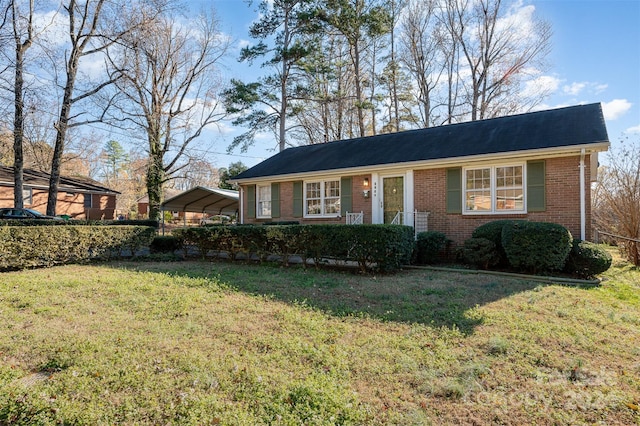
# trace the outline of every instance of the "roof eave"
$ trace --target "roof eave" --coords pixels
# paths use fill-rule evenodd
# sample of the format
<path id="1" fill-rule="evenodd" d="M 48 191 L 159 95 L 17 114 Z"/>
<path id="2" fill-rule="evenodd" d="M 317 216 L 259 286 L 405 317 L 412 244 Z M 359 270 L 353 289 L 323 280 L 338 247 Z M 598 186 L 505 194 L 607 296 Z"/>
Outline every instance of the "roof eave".
<path id="1" fill-rule="evenodd" d="M 111 195 L 118 195 L 122 193 L 114 190 L 107 190 L 80 188 L 68 186 L 58 186 L 58 192 L 88 193 L 94 194 Z M 40 190 L 48 190 L 49 189 L 48 185 L 35 184 L 27 183 L 23 186 Z M 12 181 L 0 181 L 0 186 L 10 186 L 12 187 L 16 184 Z"/>
<path id="2" fill-rule="evenodd" d="M 457 166 L 480 162 L 499 161 L 506 158 L 510 160 L 519 159 L 537 159 L 578 155 L 585 149 L 586 153 L 607 151 L 610 146 L 610 141 L 592 143 L 558 147 L 475 155 L 442 159 L 424 160 L 385 164 L 379 164 L 347 168 L 333 169 L 278 175 L 272 175 L 241 179 L 232 179 L 228 181 L 240 184 L 245 184 L 263 182 L 280 182 L 304 179 L 320 175 L 326 176 L 353 175 L 380 172 L 381 169 L 387 170 L 426 169 Z"/>

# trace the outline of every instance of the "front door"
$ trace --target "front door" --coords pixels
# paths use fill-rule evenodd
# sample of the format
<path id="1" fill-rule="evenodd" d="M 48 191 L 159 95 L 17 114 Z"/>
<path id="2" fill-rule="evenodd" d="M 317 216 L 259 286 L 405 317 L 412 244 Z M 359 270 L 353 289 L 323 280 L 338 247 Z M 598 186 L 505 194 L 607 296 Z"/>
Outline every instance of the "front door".
<path id="1" fill-rule="evenodd" d="M 382 199 L 383 213 L 384 224 L 391 224 L 398 212 L 404 212 L 404 177 L 400 176 L 393 177 L 383 177 L 383 195 Z M 402 222 L 402 214 L 400 219 Z"/>

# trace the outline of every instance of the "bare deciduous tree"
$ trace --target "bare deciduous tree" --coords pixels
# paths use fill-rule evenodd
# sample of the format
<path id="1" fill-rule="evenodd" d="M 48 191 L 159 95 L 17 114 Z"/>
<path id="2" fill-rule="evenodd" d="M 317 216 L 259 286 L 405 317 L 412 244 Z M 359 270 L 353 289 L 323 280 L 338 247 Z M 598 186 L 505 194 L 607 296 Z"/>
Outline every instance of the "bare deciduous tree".
<path id="1" fill-rule="evenodd" d="M 228 41 L 217 32 L 217 21 L 210 16 L 202 15 L 187 28 L 172 17 L 160 17 L 132 32 L 123 41 L 123 48 L 109 53 L 109 68 L 123 77 L 116 84 L 123 98 L 117 105 L 120 122 L 142 132 L 147 140 L 148 159 L 146 183 L 149 200 L 149 218 L 160 218 L 160 205 L 162 201 L 162 186 L 172 174 L 186 166 L 184 160 L 190 144 L 198 138 L 205 127 L 217 123 L 227 115 L 218 103 L 217 90 L 221 87 L 216 68 L 227 49 Z"/>
<path id="2" fill-rule="evenodd" d="M 593 214 L 595 226 L 601 231 L 622 237 L 617 242 L 624 251 L 630 261 L 636 265 L 640 265 L 640 234 L 640 140 L 633 143 L 626 141 L 608 153 L 608 165 L 600 168 L 599 173 L 599 180 L 593 190 Z"/>
<path id="3" fill-rule="evenodd" d="M 440 50 L 438 38 L 434 36 L 434 25 L 436 4 L 434 0 L 425 1 L 413 0 L 406 8 L 401 24 L 401 33 L 402 59 L 403 65 L 408 69 L 416 85 L 419 122 L 420 127 L 430 127 L 432 123 L 431 117 L 433 92 L 439 82 L 444 70 L 444 64 L 438 54 Z"/>
<path id="4" fill-rule="evenodd" d="M 466 82 L 467 102 L 470 106 L 471 120 L 500 116 L 519 111 L 527 101 L 518 97 L 521 92 L 520 82 L 524 74 L 531 68 L 538 69 L 549 50 L 551 33 L 550 26 L 543 20 L 533 20 L 528 28 L 521 28 L 516 16 L 505 17 L 505 8 L 501 0 L 463 0 L 459 1 L 447 1 L 447 13 L 452 15 L 452 21 L 456 22 L 454 38 L 465 58 L 470 78 Z"/>
<path id="5" fill-rule="evenodd" d="M 23 178 L 24 162 L 23 147 L 25 136 L 25 81 L 24 76 L 26 65 L 26 52 L 33 45 L 35 34 L 33 21 L 34 17 L 34 0 L 6 0 L 0 5 L 2 14 L 0 40 L 2 44 L 0 50 L 3 56 L 1 63 L 6 64 L 0 71 L 3 82 L 3 88 L 12 93 L 12 109 L 13 159 L 12 163 L 14 170 L 14 206 L 23 208 Z"/>
<path id="6" fill-rule="evenodd" d="M 33 27 L 34 1 L 30 0 L 28 6 L 28 11 L 24 19 L 20 12 L 17 0 L 11 0 L 11 6 L 12 24 L 15 47 L 14 94 L 14 126 L 13 130 L 14 136 L 14 206 L 21 209 L 24 205 L 23 198 L 23 171 L 24 167 L 23 146 L 24 124 L 24 103 L 23 99 L 24 81 L 23 73 L 24 69 L 24 56 L 26 52 L 31 46 L 33 42 Z"/>
<path id="7" fill-rule="evenodd" d="M 163 0 L 144 3 L 122 0 L 67 0 L 63 7 L 67 17 L 69 39 L 64 51 L 65 63 L 64 82 L 60 84 L 62 94 L 59 113 L 55 124 L 56 134 L 50 173 L 51 173 L 47 206 L 47 214 L 54 215 L 55 213 L 60 175 L 67 137 L 67 131 L 71 128 L 103 121 L 104 111 L 88 116 L 88 108 L 72 116 L 72 108 L 82 102 L 87 102 L 99 94 L 116 81 L 120 75 L 103 73 L 100 81 L 93 82 L 88 78 L 78 80 L 81 60 L 98 59 L 103 57 L 107 49 L 119 42 L 123 36 L 142 26 L 163 10 Z M 109 108 L 109 100 L 104 108 Z M 82 88 L 79 83 L 84 83 Z"/>

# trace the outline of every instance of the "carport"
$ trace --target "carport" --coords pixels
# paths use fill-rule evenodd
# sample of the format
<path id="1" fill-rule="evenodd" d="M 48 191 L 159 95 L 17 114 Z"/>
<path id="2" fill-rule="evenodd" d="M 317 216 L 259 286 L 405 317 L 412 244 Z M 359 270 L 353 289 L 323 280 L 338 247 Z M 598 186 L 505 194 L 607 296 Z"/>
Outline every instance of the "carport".
<path id="1" fill-rule="evenodd" d="M 239 192 L 237 191 L 198 186 L 191 189 L 164 201 L 161 205 L 164 231 L 164 211 L 175 211 L 186 212 L 207 213 L 211 215 L 223 215 L 234 216 L 238 213 L 239 207 Z"/>

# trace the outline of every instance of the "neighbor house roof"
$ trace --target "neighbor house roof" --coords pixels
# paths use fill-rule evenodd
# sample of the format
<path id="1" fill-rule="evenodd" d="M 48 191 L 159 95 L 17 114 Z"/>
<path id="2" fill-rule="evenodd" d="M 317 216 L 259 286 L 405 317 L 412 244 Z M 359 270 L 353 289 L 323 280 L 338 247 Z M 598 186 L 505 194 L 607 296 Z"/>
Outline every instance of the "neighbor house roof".
<path id="1" fill-rule="evenodd" d="M 214 214 L 234 215 L 239 210 L 239 198 L 238 191 L 220 189 L 218 188 L 209 188 L 198 186 L 168 199 L 162 203 L 162 209 L 168 211 L 175 211 L 198 212 Z"/>
<path id="2" fill-rule="evenodd" d="M 545 152 L 590 146 L 596 151 L 607 149 L 609 142 L 601 107 L 598 103 L 542 111 L 496 118 L 352 139 L 321 144 L 303 146 L 286 149 L 238 175 L 232 180 L 241 182 L 276 176 L 303 174 L 325 171 L 351 169 L 367 169 L 373 166 L 398 165 L 405 163 L 431 163 L 454 159 L 511 154 L 535 151 Z"/>
<path id="3" fill-rule="evenodd" d="M 58 187 L 59 192 L 101 193 L 110 195 L 121 194 L 117 191 L 113 190 L 90 178 L 77 176 L 72 177 L 66 176 L 61 176 Z M 23 185 L 31 188 L 48 189 L 49 185 L 50 174 L 45 172 L 29 169 L 23 169 Z M 14 186 L 14 172 L 13 167 L 0 166 L 0 185 L 9 186 Z"/>

